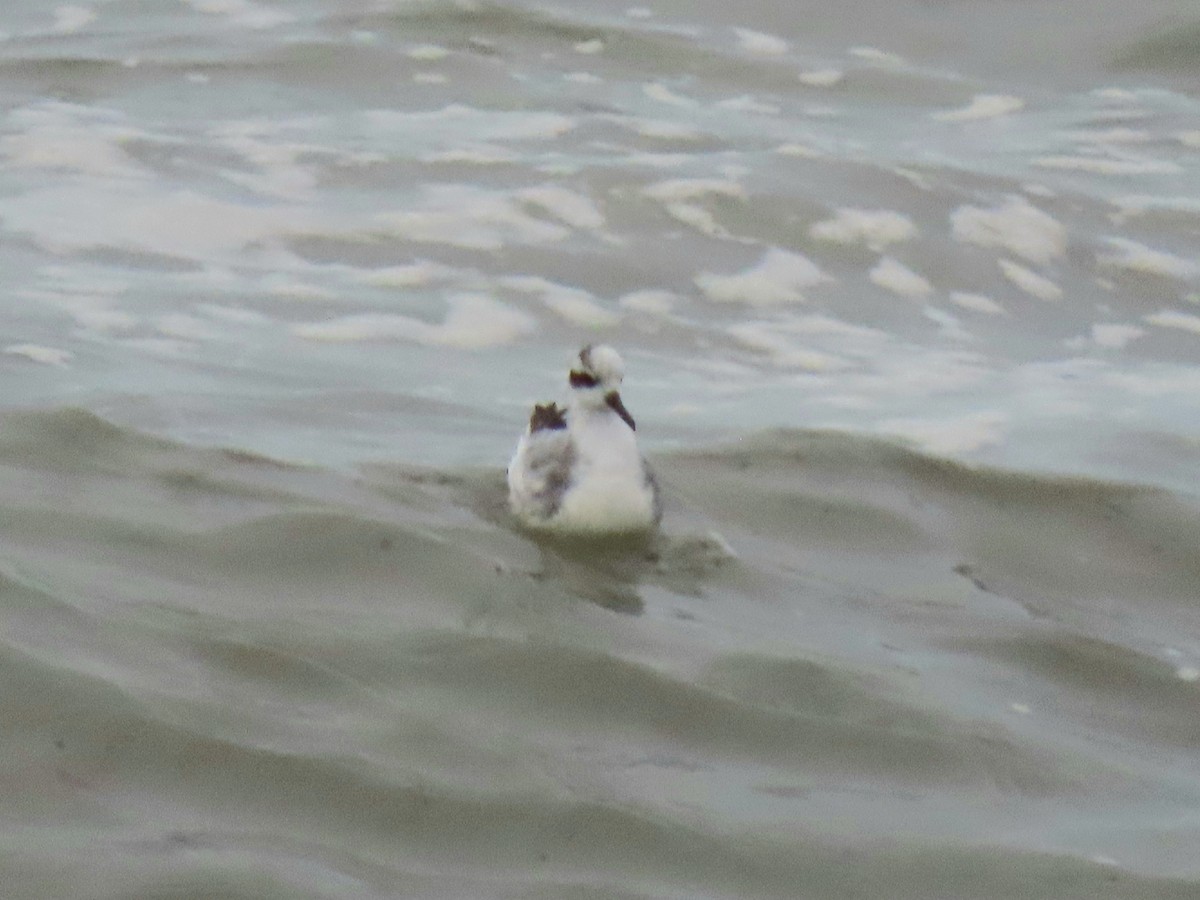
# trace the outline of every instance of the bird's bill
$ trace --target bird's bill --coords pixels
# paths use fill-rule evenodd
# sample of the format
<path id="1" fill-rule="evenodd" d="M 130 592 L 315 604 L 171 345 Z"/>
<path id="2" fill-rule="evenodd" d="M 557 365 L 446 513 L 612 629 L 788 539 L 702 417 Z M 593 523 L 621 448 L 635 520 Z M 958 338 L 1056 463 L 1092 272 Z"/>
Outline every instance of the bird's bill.
<path id="1" fill-rule="evenodd" d="M 631 429 L 636 431 L 636 427 L 634 419 L 625 407 L 618 392 L 612 391 L 605 395 L 605 400 L 608 406 L 615 412 L 628 424 Z"/>

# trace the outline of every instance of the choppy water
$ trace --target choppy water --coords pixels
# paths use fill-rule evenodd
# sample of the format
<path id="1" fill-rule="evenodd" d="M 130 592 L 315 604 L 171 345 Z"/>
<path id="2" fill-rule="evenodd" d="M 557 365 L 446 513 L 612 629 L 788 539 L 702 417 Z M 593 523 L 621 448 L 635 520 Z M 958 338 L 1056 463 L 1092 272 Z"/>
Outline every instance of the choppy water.
<path id="1" fill-rule="evenodd" d="M 0 869 L 6 897 L 1194 897 L 1200 887 L 1200 241 L 1200 21 L 1192 3 L 1064 4 L 548 4 L 111 2 L 9 5 L 0 17 L 0 313 L 0 728 Z M 664 537 L 645 547 L 540 546 L 515 531 L 503 508 L 503 466 L 531 400 L 550 398 L 573 351 L 587 339 L 617 344 L 629 361 L 625 396 L 668 492 Z"/>

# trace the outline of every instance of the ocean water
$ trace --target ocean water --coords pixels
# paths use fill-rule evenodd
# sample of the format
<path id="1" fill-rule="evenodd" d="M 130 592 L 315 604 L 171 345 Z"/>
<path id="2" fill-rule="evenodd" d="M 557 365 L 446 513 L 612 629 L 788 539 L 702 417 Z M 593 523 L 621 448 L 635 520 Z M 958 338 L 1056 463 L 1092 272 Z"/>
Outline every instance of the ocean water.
<path id="1" fill-rule="evenodd" d="M 1200 17 L 1193 2 L 748 4 L 202 0 L 15 3 L 0 14 L 0 671 L 0 893 L 6 898 L 1194 898 L 1200 891 Z M 628 362 L 624 396 L 667 495 L 663 534 L 645 545 L 574 545 L 531 540 L 507 516 L 503 470 L 532 402 L 558 397 L 580 344 L 617 345 Z"/>

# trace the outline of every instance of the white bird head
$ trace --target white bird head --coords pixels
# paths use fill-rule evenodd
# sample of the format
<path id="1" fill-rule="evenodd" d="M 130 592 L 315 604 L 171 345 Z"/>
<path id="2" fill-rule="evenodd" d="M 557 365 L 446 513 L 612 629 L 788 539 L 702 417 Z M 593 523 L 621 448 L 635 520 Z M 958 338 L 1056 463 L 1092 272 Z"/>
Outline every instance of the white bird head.
<path id="1" fill-rule="evenodd" d="M 631 429 L 635 429 L 634 420 L 622 403 L 618 389 L 623 379 L 624 365 L 622 358 L 615 349 L 607 345 L 587 345 L 579 352 L 579 365 L 572 368 L 569 374 L 569 382 L 573 391 L 573 395 L 582 406 L 590 408 L 599 408 L 606 406 L 622 418 Z"/>

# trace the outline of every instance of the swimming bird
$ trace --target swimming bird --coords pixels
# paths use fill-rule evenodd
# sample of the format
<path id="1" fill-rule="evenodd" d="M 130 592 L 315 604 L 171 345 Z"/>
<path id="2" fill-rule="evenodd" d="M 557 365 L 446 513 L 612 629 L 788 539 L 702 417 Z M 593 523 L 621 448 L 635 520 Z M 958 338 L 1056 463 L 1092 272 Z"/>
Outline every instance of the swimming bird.
<path id="1" fill-rule="evenodd" d="M 624 372 L 624 361 L 613 347 L 587 345 L 579 352 L 578 363 L 568 372 L 569 396 L 565 409 L 554 403 L 536 405 L 507 470 L 510 509 L 526 527 L 574 535 L 599 535 L 647 532 L 657 527 L 662 511 L 660 491 L 652 472 L 638 449 L 634 420 L 622 402 L 619 391 Z"/>

